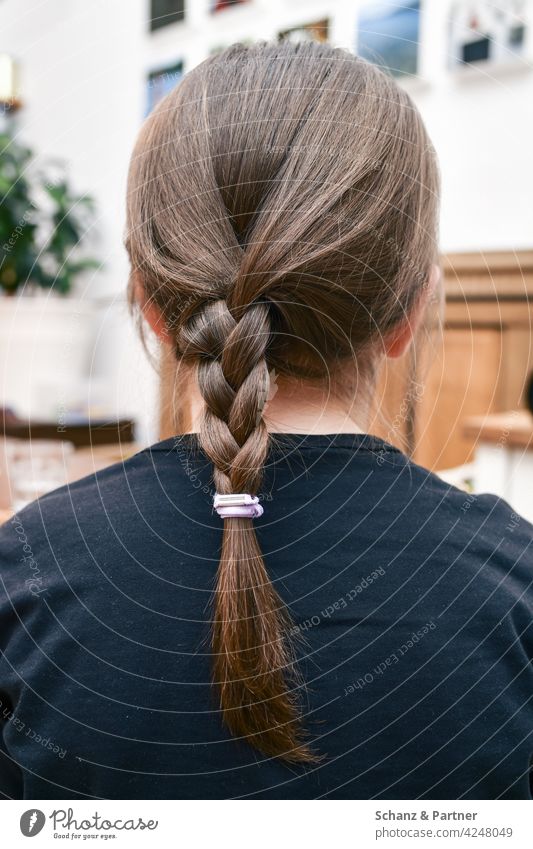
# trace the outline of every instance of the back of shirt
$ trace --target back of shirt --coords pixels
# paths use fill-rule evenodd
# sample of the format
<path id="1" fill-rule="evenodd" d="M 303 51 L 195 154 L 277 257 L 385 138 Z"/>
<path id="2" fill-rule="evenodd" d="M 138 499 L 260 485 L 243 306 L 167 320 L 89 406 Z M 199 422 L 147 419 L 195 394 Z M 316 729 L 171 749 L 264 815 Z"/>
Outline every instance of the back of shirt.
<path id="1" fill-rule="evenodd" d="M 530 768 L 533 751 L 533 528 L 496 496 L 470 496 L 442 482 L 379 438 L 365 435 L 302 436 L 276 435 L 273 440 L 261 495 L 265 513 L 255 524 L 270 577 L 291 611 L 293 643 L 302 680 L 298 693 L 307 730 L 323 760 L 312 766 L 294 766 L 263 756 L 244 740 L 233 739 L 223 727 L 211 678 L 210 616 L 223 524 L 212 508 L 211 466 L 191 435 L 160 443 L 127 461 L 39 499 L 0 530 L 0 719 L 1 723 L 0 788 L 6 797 L 47 798 L 531 798 Z"/>

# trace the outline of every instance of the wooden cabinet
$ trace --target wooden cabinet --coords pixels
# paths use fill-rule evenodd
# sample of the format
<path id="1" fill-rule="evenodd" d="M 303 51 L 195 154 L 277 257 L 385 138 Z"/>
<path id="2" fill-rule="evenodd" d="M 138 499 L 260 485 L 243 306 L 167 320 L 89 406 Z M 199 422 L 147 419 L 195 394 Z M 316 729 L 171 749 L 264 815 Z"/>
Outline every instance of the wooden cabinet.
<path id="1" fill-rule="evenodd" d="M 446 301 L 444 323 L 440 337 L 436 334 L 433 346 L 419 353 L 416 368 L 411 358 L 403 364 L 403 376 L 398 380 L 402 388 L 400 395 L 409 401 L 404 430 L 392 440 L 409 451 L 417 462 L 432 469 L 446 469 L 472 460 L 475 438 L 462 427 L 468 417 L 524 408 L 527 382 L 533 368 L 533 251 L 449 255 L 442 260 Z M 409 371 L 422 389 L 415 394 L 409 392 Z M 385 405 L 390 412 L 390 400 L 385 389 Z M 375 431 L 386 438 L 386 432 L 380 425 Z"/>
<path id="2" fill-rule="evenodd" d="M 468 461 L 471 457 L 472 442 L 462 433 L 462 424 L 466 416 L 503 409 L 501 400 L 502 386 L 498 376 L 502 362 L 502 334 L 497 328 L 479 327 L 474 331 L 468 327 L 451 327 L 445 328 L 442 341 L 426 379 L 424 393 L 415 412 L 415 458 L 421 465 L 438 469 L 448 468 Z"/>

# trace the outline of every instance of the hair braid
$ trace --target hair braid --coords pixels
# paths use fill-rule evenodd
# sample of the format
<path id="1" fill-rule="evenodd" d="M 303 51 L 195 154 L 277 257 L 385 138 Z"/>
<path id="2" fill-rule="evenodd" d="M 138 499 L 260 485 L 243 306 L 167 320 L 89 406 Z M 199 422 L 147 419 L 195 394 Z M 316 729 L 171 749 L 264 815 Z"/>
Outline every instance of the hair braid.
<path id="1" fill-rule="evenodd" d="M 437 233 L 439 180 L 434 151 L 421 119 L 407 92 L 376 66 L 326 44 L 285 42 L 272 44 L 234 45 L 194 68 L 152 112 L 139 135 L 129 172 L 127 244 L 132 265 L 131 296 L 142 288 L 141 304 L 155 305 L 182 357 L 196 370 L 205 408 L 199 439 L 213 466 L 218 493 L 258 492 L 270 440 L 262 415 L 268 389 L 268 368 L 284 378 L 326 382 L 342 379 L 340 368 L 351 364 L 370 389 L 382 354 L 382 337 L 401 322 L 423 294 L 438 252 Z M 308 761 L 315 757 L 302 741 L 291 654 L 283 638 L 289 617 L 267 575 L 251 519 L 225 518 L 215 601 L 213 636 L 214 671 L 226 726 L 262 751 L 286 760 Z"/>
<path id="2" fill-rule="evenodd" d="M 292 657 L 284 638 L 290 622 L 286 608 L 269 579 L 251 519 L 225 518 L 221 556 L 217 575 L 213 629 L 213 677 L 219 691 L 224 722 L 233 734 L 243 737 L 266 754 L 281 756 L 290 761 L 311 761 L 315 757 L 303 742 L 297 704 L 288 687 L 288 680 L 295 681 Z M 258 493 L 269 443 L 268 434 L 262 414 L 268 392 L 269 376 L 265 355 L 270 335 L 269 305 L 264 302 L 255 302 L 244 308 L 230 310 L 227 301 L 221 299 L 208 302 L 181 330 L 179 344 L 182 357 L 198 360 L 198 382 L 206 406 L 199 436 L 201 446 L 214 465 L 214 480 L 217 491 L 223 494 L 238 492 Z"/>
<path id="3" fill-rule="evenodd" d="M 217 491 L 223 494 L 242 491 L 255 492 L 260 484 L 261 470 L 268 448 L 268 436 L 262 417 L 262 411 L 269 379 L 265 353 L 270 333 L 267 303 L 254 303 L 244 313 L 240 320 L 235 320 L 225 300 L 209 301 L 201 312 L 193 316 L 180 334 L 180 344 L 185 358 L 193 357 L 199 360 L 198 382 L 206 407 L 200 438 L 203 447 L 215 466 L 214 478 Z"/>

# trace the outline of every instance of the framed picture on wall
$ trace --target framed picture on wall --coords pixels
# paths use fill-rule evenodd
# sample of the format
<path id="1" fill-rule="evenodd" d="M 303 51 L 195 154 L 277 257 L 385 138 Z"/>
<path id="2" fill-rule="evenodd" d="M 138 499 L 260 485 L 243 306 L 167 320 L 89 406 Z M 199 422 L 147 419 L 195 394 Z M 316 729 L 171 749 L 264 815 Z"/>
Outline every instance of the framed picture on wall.
<path id="1" fill-rule="evenodd" d="M 370 2 L 362 6 L 358 17 L 356 53 L 360 56 L 383 67 L 395 76 L 411 76 L 418 74 L 419 41 L 421 5 L 420 0 L 396 0 L 396 2 Z"/>
<path id="2" fill-rule="evenodd" d="M 248 0 L 210 0 L 210 9 L 212 13 L 216 13 L 224 10 L 228 8 L 242 4 L 248 2 Z"/>
<path id="3" fill-rule="evenodd" d="M 449 63 L 451 67 L 469 66 L 488 62 L 498 64 L 517 63 L 523 57 L 526 40 L 526 0 L 461 0 L 452 7 L 450 14 L 449 53 Z"/>
<path id="4" fill-rule="evenodd" d="M 161 100 L 171 91 L 183 76 L 183 61 L 178 61 L 170 66 L 152 71 L 148 74 L 147 81 L 147 101 L 146 114 L 149 114 L 157 104 Z"/>
<path id="5" fill-rule="evenodd" d="M 317 21 L 293 27 L 289 29 L 279 32 L 278 37 L 279 40 L 288 40 L 294 42 L 310 41 L 323 42 L 327 42 L 329 31 L 329 19 L 323 19 Z"/>
<path id="6" fill-rule="evenodd" d="M 150 0 L 150 30 L 154 31 L 176 22 L 184 20 L 185 14 L 185 0 Z"/>

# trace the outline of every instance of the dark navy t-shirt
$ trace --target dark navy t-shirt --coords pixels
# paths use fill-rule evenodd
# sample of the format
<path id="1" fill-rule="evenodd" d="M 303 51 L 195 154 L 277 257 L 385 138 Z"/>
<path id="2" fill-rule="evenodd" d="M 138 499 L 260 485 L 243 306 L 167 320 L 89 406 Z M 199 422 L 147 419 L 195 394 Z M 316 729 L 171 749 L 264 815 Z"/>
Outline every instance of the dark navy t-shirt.
<path id="1" fill-rule="evenodd" d="M 292 636 L 304 684 L 298 692 L 308 731 L 324 760 L 312 766 L 294 766 L 262 755 L 243 740 L 234 740 L 223 726 L 211 682 L 210 613 L 223 524 L 212 508 L 212 468 L 191 435 L 159 443 L 126 461 L 43 497 L 6 523 L 0 531 L 0 790 L 6 798 L 273 798 L 436 799 L 533 798 L 530 774 L 533 751 L 533 527 L 495 495 L 471 496 L 447 484 L 380 439 L 366 435 L 303 436 L 278 434 L 270 453 L 261 494 L 266 513 L 255 523 L 269 573 L 293 618 Z"/>

